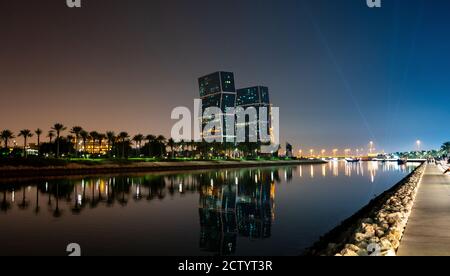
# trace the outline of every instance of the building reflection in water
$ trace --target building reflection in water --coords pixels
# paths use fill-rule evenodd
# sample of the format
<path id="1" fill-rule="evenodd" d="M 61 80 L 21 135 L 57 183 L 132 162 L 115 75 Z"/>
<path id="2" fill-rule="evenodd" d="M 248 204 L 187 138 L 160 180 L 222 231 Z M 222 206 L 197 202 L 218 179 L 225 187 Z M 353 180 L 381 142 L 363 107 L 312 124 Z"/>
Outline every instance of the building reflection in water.
<path id="1" fill-rule="evenodd" d="M 200 249 L 222 255 L 231 255 L 235 253 L 237 241 L 238 237 L 244 237 L 253 240 L 270 238 L 271 234 L 271 227 L 274 216 L 275 180 L 279 180 L 279 171 L 261 170 L 252 170 L 248 171 L 234 171 L 231 177 L 227 171 L 224 177 L 217 177 L 215 180 L 216 185 L 212 186 L 208 186 L 202 185 L 200 189 L 200 200 L 199 213 L 201 230 L 200 239 Z M 292 168 L 284 170 L 285 179 L 292 178 Z M 207 183 L 208 179 L 203 179 L 201 183 Z M 202 177 L 209 177 L 207 174 Z"/>
<path id="2" fill-rule="evenodd" d="M 317 177 L 331 179 L 338 176 L 340 171 L 344 171 L 347 177 L 354 175 L 367 178 L 374 183 L 378 170 L 411 172 L 417 164 L 410 166 L 401 166 L 396 163 L 363 162 L 357 163 L 331 162 L 323 165 L 282 167 L 263 169 L 247 169 L 195 172 L 138 175 L 134 176 L 92 177 L 42 181 L 23 184 L 1 183 L 0 188 L 0 215 L 4 215 L 16 210 L 20 212 L 30 210 L 36 215 L 64 219 L 71 215 L 80 215 L 92 209 L 99 208 L 126 207 L 131 201 L 135 203 L 166 200 L 166 198 L 183 197 L 188 194 L 199 195 L 198 215 L 200 228 L 199 247 L 203 251 L 221 255 L 231 255 L 235 254 L 239 239 L 260 240 L 270 238 L 275 214 L 275 198 L 276 184 L 290 183 L 294 176 L 307 179 Z M 365 171 L 369 176 L 364 176 Z"/>

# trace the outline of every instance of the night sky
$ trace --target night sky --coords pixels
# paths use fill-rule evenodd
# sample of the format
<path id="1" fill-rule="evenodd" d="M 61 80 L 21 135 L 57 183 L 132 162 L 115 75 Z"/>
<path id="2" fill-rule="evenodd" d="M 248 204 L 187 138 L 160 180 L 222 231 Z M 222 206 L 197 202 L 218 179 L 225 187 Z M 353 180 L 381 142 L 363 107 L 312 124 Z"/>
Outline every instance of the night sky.
<path id="1" fill-rule="evenodd" d="M 392 151 L 414 149 L 416 139 L 422 140 L 425 148 L 435 148 L 450 139 L 450 0 L 384 0 L 382 9 L 368 9 L 364 0 L 162 0 L 83 0 L 83 9 L 66 9 L 65 0 L 0 0 L 0 88 L 1 94 L 0 129 L 8 128 L 16 132 L 24 128 L 34 129 L 38 127 L 48 130 L 52 123 L 61 122 L 68 126 L 80 125 L 89 130 L 126 130 L 131 134 L 162 134 L 169 136 L 172 123 L 170 113 L 175 106 L 193 107 L 193 99 L 198 96 L 198 77 L 220 70 L 235 72 L 236 86 L 265 85 L 270 88 L 272 104 L 281 108 L 281 139 L 303 149 L 362 148 L 372 139 L 380 150 Z"/>

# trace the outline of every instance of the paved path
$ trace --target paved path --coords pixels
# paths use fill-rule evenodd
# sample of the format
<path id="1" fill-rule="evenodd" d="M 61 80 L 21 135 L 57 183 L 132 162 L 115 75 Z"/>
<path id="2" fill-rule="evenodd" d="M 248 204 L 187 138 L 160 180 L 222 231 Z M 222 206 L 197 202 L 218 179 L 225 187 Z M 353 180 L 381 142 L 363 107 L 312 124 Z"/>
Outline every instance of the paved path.
<path id="1" fill-rule="evenodd" d="M 398 253 L 399 256 L 439 256 L 441 255 L 450 256 L 450 176 L 444 174 L 435 165 L 427 165 L 423 179 L 420 185 L 411 215 L 403 238 Z"/>

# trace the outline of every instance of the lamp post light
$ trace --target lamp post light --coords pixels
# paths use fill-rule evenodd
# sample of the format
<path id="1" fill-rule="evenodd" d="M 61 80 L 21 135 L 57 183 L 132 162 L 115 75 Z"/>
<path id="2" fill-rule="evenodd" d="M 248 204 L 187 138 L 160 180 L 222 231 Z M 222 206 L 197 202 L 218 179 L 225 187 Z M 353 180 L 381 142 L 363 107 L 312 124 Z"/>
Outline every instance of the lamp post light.
<path id="1" fill-rule="evenodd" d="M 345 157 L 348 157 L 351 151 L 350 149 L 345 149 Z"/>
<path id="2" fill-rule="evenodd" d="M 416 141 L 417 149 L 420 153 L 421 147 L 422 142 L 419 140 Z"/>
<path id="3" fill-rule="evenodd" d="M 314 149 L 310 149 L 310 153 L 311 157 L 313 157 L 314 151 Z"/>
<path id="4" fill-rule="evenodd" d="M 333 149 L 333 154 L 335 158 L 337 155 L 338 149 Z"/>

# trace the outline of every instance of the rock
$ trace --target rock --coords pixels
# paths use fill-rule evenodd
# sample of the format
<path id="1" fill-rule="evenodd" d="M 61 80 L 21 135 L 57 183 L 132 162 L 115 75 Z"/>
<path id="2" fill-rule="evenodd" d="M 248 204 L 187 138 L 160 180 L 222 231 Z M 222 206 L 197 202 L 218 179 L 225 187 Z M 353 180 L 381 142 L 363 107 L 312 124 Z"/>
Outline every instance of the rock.
<path id="1" fill-rule="evenodd" d="M 395 250 L 399 248 L 400 244 L 399 240 L 395 240 L 391 241 L 391 243 L 393 247 Z"/>
<path id="2" fill-rule="evenodd" d="M 345 247 L 345 249 L 348 249 L 355 252 L 357 252 L 361 249 L 359 247 L 353 244 L 346 244 Z"/>
<path id="3" fill-rule="evenodd" d="M 400 240 L 402 236 L 402 232 L 400 230 L 393 228 L 394 229 L 390 229 L 389 234 L 390 235 L 394 238 L 392 239 Z"/>
<path id="4" fill-rule="evenodd" d="M 380 241 L 381 240 L 377 237 L 373 237 L 369 239 L 368 242 L 370 244 L 378 244 Z"/>
<path id="5" fill-rule="evenodd" d="M 340 252 L 342 255 L 343 256 L 357 256 L 359 255 L 355 252 L 351 250 L 346 248 L 347 249 L 345 249 Z"/>
<path id="6" fill-rule="evenodd" d="M 368 247 L 368 243 L 366 242 L 360 242 L 362 243 L 358 243 L 357 246 L 362 250 L 367 250 Z"/>
<path id="7" fill-rule="evenodd" d="M 375 226 L 371 224 L 363 224 L 363 229 L 365 237 L 368 238 L 374 237 L 376 232 L 375 230 Z"/>
<path id="8" fill-rule="evenodd" d="M 393 249 L 393 247 L 390 241 L 386 238 L 381 238 L 380 241 L 379 245 L 380 245 L 382 251 L 384 251 L 388 250 Z"/>
<path id="9" fill-rule="evenodd" d="M 356 233 L 354 237 L 355 241 L 360 242 L 365 241 L 366 239 L 365 234 L 361 233 Z"/>
<path id="10" fill-rule="evenodd" d="M 368 251 L 365 249 L 360 249 L 357 253 L 358 256 L 369 256 Z"/>
<path id="11" fill-rule="evenodd" d="M 376 232 L 376 236 L 379 238 L 383 237 L 385 233 L 385 232 L 381 230 L 377 230 Z"/>
<path id="12" fill-rule="evenodd" d="M 391 249 L 390 250 L 384 251 L 380 254 L 383 256 L 388 256 L 393 257 L 391 256 L 396 256 L 396 254 L 395 250 Z"/>

